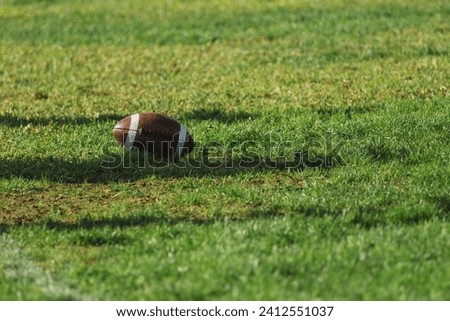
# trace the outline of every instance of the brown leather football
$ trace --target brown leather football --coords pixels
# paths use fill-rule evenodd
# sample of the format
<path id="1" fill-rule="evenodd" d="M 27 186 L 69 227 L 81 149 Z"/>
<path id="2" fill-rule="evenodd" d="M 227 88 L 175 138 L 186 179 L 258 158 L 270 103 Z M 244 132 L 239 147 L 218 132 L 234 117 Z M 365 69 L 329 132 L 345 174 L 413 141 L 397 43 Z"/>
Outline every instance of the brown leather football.
<path id="1" fill-rule="evenodd" d="M 179 158 L 191 152 L 194 147 L 194 142 L 192 137 L 188 132 L 185 126 L 171 118 L 157 113 L 148 112 L 135 114 L 128 116 L 119 121 L 114 127 L 113 134 L 118 143 L 128 150 L 135 147 L 161 157 Z"/>

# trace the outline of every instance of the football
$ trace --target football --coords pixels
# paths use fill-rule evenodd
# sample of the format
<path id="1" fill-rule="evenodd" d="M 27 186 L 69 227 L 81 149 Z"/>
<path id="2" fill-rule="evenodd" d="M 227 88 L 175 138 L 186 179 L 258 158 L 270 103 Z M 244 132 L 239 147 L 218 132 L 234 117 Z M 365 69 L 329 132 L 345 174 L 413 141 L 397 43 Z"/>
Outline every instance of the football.
<path id="1" fill-rule="evenodd" d="M 144 113 L 139 113 L 128 116 L 120 120 L 114 127 L 113 134 L 118 143 L 128 150 L 134 147 L 148 152 L 160 157 L 177 159 L 190 153 L 194 147 L 194 141 L 184 125 L 169 117 L 157 113 L 149 112 Z"/>

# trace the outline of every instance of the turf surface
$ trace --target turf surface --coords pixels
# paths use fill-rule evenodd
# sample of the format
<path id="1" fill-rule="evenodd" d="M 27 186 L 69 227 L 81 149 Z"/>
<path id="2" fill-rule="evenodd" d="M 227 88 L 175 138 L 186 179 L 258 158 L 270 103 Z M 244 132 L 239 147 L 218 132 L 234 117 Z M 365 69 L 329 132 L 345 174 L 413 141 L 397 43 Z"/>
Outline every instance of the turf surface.
<path id="1" fill-rule="evenodd" d="M 450 7 L 447 1 L 305 1 L 93 1 L 0 1 L 0 249 L 0 298 L 10 300 L 74 299 L 115 300 L 256 300 L 362 300 L 450 300 L 450 259 L 448 214 L 450 210 L 450 116 L 449 79 Z M 122 117 L 142 110 L 165 113 L 183 122 L 193 134 L 198 147 L 184 162 L 164 167 L 142 162 L 144 156 L 122 151 L 113 140 L 111 128 Z"/>

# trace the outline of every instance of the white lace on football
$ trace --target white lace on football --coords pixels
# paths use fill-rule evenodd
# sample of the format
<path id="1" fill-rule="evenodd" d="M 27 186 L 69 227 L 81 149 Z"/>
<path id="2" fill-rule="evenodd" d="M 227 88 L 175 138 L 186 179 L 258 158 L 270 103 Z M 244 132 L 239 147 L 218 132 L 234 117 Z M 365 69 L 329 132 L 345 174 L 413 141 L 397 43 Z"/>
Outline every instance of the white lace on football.
<path id="1" fill-rule="evenodd" d="M 131 116 L 130 125 L 128 133 L 126 140 L 124 144 L 124 147 L 129 150 L 130 149 L 133 147 L 139 123 L 140 115 L 138 114 L 134 114 L 132 115 Z"/>
<path id="2" fill-rule="evenodd" d="M 182 152 L 186 141 L 187 135 L 187 131 L 186 127 L 182 124 L 180 124 L 179 138 L 178 141 L 176 149 L 175 157 L 179 157 L 180 156 Z"/>

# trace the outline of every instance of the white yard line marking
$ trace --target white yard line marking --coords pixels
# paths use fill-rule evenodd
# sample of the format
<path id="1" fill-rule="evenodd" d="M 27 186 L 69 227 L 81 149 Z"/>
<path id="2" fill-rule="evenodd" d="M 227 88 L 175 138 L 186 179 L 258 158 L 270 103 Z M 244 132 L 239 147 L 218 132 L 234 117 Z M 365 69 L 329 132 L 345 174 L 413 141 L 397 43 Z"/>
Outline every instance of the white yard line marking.
<path id="1" fill-rule="evenodd" d="M 24 284 L 30 284 L 40 290 L 45 297 L 45 299 L 61 299 L 84 300 L 88 300 L 89 298 L 68 287 L 61 283 L 55 281 L 52 277 L 50 273 L 45 271 L 31 260 L 28 257 L 15 243 L 13 238 L 8 235 L 4 234 L 0 236 L 0 273 L 3 273 L 5 277 L 13 282 Z M 23 300 L 28 298 L 20 292 L 20 286 L 17 292 L 17 300 Z"/>

